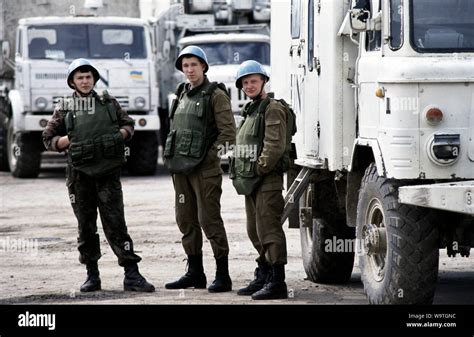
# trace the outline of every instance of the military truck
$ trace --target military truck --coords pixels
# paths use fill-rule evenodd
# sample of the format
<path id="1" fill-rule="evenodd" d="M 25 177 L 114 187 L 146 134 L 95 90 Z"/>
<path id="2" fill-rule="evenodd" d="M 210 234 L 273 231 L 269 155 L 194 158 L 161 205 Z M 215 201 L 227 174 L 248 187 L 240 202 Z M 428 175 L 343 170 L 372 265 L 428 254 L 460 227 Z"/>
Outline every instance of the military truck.
<path id="1" fill-rule="evenodd" d="M 111 14 L 126 13 L 139 16 L 138 1 L 120 1 L 100 9 L 101 1 L 86 1 L 90 8 L 82 9 L 81 3 L 46 0 L 36 3 L 33 10 L 29 1 L 10 2 L 1 0 L 2 58 L 0 64 L 0 170 L 10 170 L 13 176 L 23 178 L 38 177 L 44 149 L 41 138 L 41 133 L 53 111 L 56 103 L 72 92 L 66 85 L 67 69 L 72 60 L 80 57 L 90 59 L 100 72 L 101 78 L 96 87 L 99 93 L 106 90 L 117 99 L 122 106 L 136 122 L 136 132 L 126 149 L 127 164 L 130 174 L 154 174 L 157 165 L 159 120 L 157 111 L 158 105 L 158 91 L 153 44 L 152 29 L 146 20 L 136 18 L 107 16 Z M 57 16 L 25 17 L 25 8 L 36 14 L 57 15 Z"/>
<path id="2" fill-rule="evenodd" d="M 168 124 L 168 111 L 176 88 L 179 83 L 185 80 L 184 75 L 175 69 L 175 61 L 180 51 L 188 45 L 196 45 L 200 47 L 206 52 L 210 66 L 207 74 L 212 81 L 222 82 L 227 86 L 232 102 L 232 109 L 237 122 L 240 122 L 240 110 L 249 99 L 239 90 L 235 89 L 235 76 L 238 66 L 245 60 L 254 59 L 264 64 L 268 71 L 270 62 L 270 32 L 269 28 L 270 14 L 270 0 L 251 1 L 241 0 L 231 1 L 185 1 L 181 3 L 172 3 L 169 8 L 156 18 L 156 28 L 158 59 L 158 74 L 160 93 L 160 120 L 164 131 Z M 165 142 L 166 133 L 162 132 L 162 137 Z"/>
<path id="3" fill-rule="evenodd" d="M 364 6 L 348 0 L 272 1 L 272 21 L 281 23 L 272 27 L 272 64 L 273 88 L 277 95 L 288 99 L 296 113 L 298 131 L 295 137 L 297 153 L 294 170 L 288 175 L 290 184 L 285 200 L 284 221 L 288 216 L 290 228 L 300 228 L 304 269 L 311 281 L 322 283 L 343 283 L 350 279 L 356 256 L 364 289 L 370 303 L 381 304 L 421 304 L 432 303 L 436 288 L 440 249 L 446 248 L 448 256 L 468 256 L 474 241 L 474 33 L 472 26 L 474 3 L 468 0 L 371 0 Z"/>

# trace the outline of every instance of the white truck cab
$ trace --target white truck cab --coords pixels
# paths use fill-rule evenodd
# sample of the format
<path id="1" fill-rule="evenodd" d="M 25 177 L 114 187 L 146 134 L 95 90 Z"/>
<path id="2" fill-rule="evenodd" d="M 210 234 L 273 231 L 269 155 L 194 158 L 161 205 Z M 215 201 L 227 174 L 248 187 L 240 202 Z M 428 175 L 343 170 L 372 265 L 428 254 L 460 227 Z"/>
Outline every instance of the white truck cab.
<path id="1" fill-rule="evenodd" d="M 147 22 L 141 19 L 118 17 L 91 17 L 71 16 L 69 17 L 47 17 L 25 18 L 19 20 L 16 40 L 14 84 L 8 94 L 10 109 L 7 143 L 9 166 L 13 175 L 19 177 L 34 177 L 38 175 L 41 161 L 42 144 L 40 135 L 53 111 L 58 100 L 71 94 L 71 90 L 66 83 L 68 65 L 76 58 L 88 58 L 100 72 L 100 79 L 95 89 L 100 94 L 106 89 L 136 121 L 136 134 L 128 149 L 128 166 L 131 173 L 144 174 L 152 174 L 156 168 L 158 146 L 156 133 L 160 127 L 157 110 L 158 106 L 158 89 L 152 43 L 151 30 Z"/>

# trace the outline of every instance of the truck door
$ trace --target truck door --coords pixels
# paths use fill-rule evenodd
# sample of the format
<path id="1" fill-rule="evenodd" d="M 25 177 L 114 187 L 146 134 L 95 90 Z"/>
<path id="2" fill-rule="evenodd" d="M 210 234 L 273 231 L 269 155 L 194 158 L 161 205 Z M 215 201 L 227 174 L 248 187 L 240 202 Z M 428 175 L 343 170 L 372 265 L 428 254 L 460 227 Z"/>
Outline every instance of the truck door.
<path id="1" fill-rule="evenodd" d="M 299 158 L 317 158 L 319 154 L 318 146 L 319 124 L 318 126 L 319 112 L 318 106 L 319 92 L 317 56 L 318 52 L 316 38 L 319 33 L 316 17 L 318 10 L 319 0 L 310 0 L 306 1 L 296 0 L 292 0 L 291 19 L 291 38 L 292 40 L 290 52 L 291 64 L 291 99 L 292 105 L 297 116 L 297 123 L 298 131 L 296 135 L 297 150 Z"/>
<path id="2" fill-rule="evenodd" d="M 359 135 L 363 138 L 377 138 L 380 119 L 379 110 L 381 109 L 380 105 L 380 101 L 374 94 L 378 87 L 377 79 L 381 77 L 382 45 L 382 37 L 380 29 L 379 31 L 368 31 L 364 33 L 360 40 L 358 65 L 359 79 L 358 93 L 359 109 Z M 378 0 L 371 1 L 371 12 L 372 17 L 378 13 L 380 8 Z"/>

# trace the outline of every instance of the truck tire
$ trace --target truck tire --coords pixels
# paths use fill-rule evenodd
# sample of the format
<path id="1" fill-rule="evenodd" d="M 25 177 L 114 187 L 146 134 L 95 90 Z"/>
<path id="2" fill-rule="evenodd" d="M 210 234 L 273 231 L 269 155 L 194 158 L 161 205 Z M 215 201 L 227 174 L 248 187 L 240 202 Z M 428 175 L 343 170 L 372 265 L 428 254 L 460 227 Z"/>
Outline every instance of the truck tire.
<path id="1" fill-rule="evenodd" d="M 4 127 L 3 122 L 0 126 L 0 171 L 8 172 L 10 169 L 8 161 L 8 145 L 7 138 L 8 130 Z"/>
<path id="2" fill-rule="evenodd" d="M 40 171 L 41 159 L 40 137 L 32 133 L 15 133 L 13 129 L 13 121 L 10 121 L 8 130 L 7 143 L 8 161 L 11 173 L 14 177 L 23 178 L 34 178 L 38 177 Z"/>
<path id="3" fill-rule="evenodd" d="M 348 282 L 352 273 L 354 258 L 354 236 L 355 238 L 354 229 L 346 226 L 345 218 L 337 214 L 337 210 L 336 192 L 330 181 L 326 181 L 318 184 L 311 183 L 300 200 L 300 230 L 302 253 L 304 268 L 309 280 L 318 283 L 338 284 Z M 306 215 L 306 220 L 301 207 L 305 207 L 309 211 Z M 333 244 L 337 242 L 342 242 L 342 249 Z"/>
<path id="4" fill-rule="evenodd" d="M 364 290 L 371 304 L 429 304 L 433 301 L 438 272 L 439 250 L 439 235 L 433 212 L 428 209 L 400 204 L 398 200 L 398 186 L 397 182 L 379 176 L 373 162 L 366 170 L 361 185 L 357 210 L 357 242 L 361 244 L 358 248 L 359 264 Z"/>
<path id="5" fill-rule="evenodd" d="M 127 167 L 130 174 L 135 175 L 151 175 L 155 174 L 157 168 L 158 154 L 158 137 L 156 131 L 140 131 L 135 133 L 129 145 L 130 151 L 127 161 Z"/>

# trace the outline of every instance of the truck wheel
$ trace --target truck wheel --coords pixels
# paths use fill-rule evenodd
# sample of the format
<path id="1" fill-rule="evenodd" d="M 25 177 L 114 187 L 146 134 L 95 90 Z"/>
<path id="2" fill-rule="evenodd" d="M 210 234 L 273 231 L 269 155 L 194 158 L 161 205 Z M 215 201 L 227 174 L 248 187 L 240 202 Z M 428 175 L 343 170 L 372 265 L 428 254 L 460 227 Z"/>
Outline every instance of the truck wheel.
<path id="1" fill-rule="evenodd" d="M 135 175 L 153 175 L 157 169 L 158 153 L 158 139 L 156 131 L 140 131 L 135 133 L 129 145 L 130 151 L 127 163 L 127 167 L 130 174 Z"/>
<path id="2" fill-rule="evenodd" d="M 304 268 L 309 280 L 318 283 L 343 283 L 349 280 L 353 269 L 354 253 L 355 250 L 354 245 L 354 229 L 346 226 L 344 217 L 337 216 L 336 207 L 336 192 L 329 182 L 315 184 L 311 183 L 303 195 L 300 200 L 300 230 L 302 253 Z"/>
<path id="3" fill-rule="evenodd" d="M 398 185 L 393 181 L 379 176 L 373 162 L 366 170 L 361 185 L 357 210 L 357 231 L 358 252 L 360 256 L 359 263 L 364 290 L 371 304 L 429 304 L 433 301 L 438 271 L 439 249 L 439 235 L 433 212 L 428 209 L 405 205 L 398 202 Z"/>
<path id="4" fill-rule="evenodd" d="M 8 143 L 7 138 L 8 130 L 4 127 L 3 122 L 0 126 L 0 171 L 8 172 L 10 169 L 8 161 Z"/>
<path id="5" fill-rule="evenodd" d="M 13 129 L 13 123 L 11 120 L 8 130 L 7 142 L 8 158 L 9 165 L 12 175 L 19 178 L 36 178 L 39 174 L 41 162 L 41 150 L 39 144 L 40 138 L 31 133 L 15 133 Z"/>

